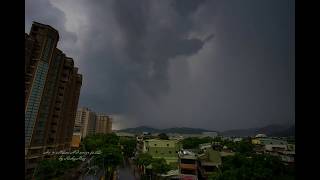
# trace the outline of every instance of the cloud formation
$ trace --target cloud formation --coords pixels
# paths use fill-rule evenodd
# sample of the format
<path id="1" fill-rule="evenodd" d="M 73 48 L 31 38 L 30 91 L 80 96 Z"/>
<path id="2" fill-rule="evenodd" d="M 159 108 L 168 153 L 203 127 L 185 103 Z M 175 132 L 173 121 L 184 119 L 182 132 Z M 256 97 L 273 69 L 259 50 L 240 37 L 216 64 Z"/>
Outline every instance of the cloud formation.
<path id="1" fill-rule="evenodd" d="M 61 37 L 59 47 L 74 59 L 84 77 L 79 106 L 88 106 L 96 111 L 111 113 L 119 115 L 118 127 L 149 125 L 157 127 L 188 126 L 219 130 L 260 126 L 273 123 L 294 123 L 294 1 L 267 1 L 257 2 L 250 0 L 241 2 L 236 1 L 180 0 L 143 0 L 139 1 L 125 0 L 93 1 L 77 0 L 54 0 L 48 1 L 26 0 L 26 32 L 30 28 L 31 20 L 49 24 L 59 30 Z"/>

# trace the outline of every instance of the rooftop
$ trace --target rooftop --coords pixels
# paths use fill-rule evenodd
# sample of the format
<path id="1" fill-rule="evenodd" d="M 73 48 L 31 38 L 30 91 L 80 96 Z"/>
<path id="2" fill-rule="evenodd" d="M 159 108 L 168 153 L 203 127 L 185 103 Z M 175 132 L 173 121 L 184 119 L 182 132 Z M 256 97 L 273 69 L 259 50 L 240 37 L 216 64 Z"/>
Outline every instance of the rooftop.
<path id="1" fill-rule="evenodd" d="M 200 155 L 199 154 L 199 158 L 202 163 L 206 162 L 208 163 L 212 163 L 216 165 L 220 165 L 222 163 L 221 156 L 219 152 L 212 149 L 208 149 L 207 151 Z"/>
<path id="2" fill-rule="evenodd" d="M 56 33 L 58 40 L 59 38 L 59 34 L 58 30 L 57 30 L 51 26 L 46 24 L 38 23 L 40 22 L 33 21 L 32 27 L 33 26 L 35 26 L 33 25 L 40 27 L 48 29 L 54 32 L 55 33 Z"/>
<path id="3" fill-rule="evenodd" d="M 183 159 L 195 159 L 193 160 L 197 159 L 196 154 L 190 151 L 184 150 L 180 151 L 179 152 L 179 157 Z"/>
<path id="4" fill-rule="evenodd" d="M 178 142 L 177 140 L 169 140 L 153 139 L 149 139 L 144 141 L 147 146 L 152 147 L 177 147 L 175 146 L 179 143 Z"/>

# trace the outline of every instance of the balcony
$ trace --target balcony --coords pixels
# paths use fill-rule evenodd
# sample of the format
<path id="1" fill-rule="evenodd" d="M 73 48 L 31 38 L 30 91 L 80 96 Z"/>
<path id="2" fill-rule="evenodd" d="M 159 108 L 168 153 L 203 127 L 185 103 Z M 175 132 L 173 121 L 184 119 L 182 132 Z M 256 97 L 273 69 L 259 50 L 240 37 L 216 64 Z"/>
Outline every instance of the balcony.
<path id="1" fill-rule="evenodd" d="M 28 77 L 32 77 L 34 75 L 32 73 L 28 72 L 27 72 L 24 74 Z"/>
<path id="2" fill-rule="evenodd" d="M 66 83 L 68 80 L 68 78 L 62 78 L 61 81 L 62 83 Z"/>
<path id="3" fill-rule="evenodd" d="M 35 69 L 37 67 L 35 65 L 31 65 L 29 66 L 31 69 Z"/>
<path id="4" fill-rule="evenodd" d="M 57 114 L 55 114 L 51 117 L 58 119 L 59 117 L 59 115 Z"/>
<path id="5" fill-rule="evenodd" d="M 51 123 L 52 126 L 57 126 L 57 121 L 55 120 L 54 119 Z"/>
<path id="6" fill-rule="evenodd" d="M 56 132 L 58 128 L 57 123 L 55 123 L 56 125 L 51 126 L 51 131 L 55 131 L 52 133 L 55 133 Z"/>
<path id="7" fill-rule="evenodd" d="M 47 142 L 49 145 L 54 143 L 55 138 L 51 137 L 49 137 L 49 140 L 48 138 Z"/>

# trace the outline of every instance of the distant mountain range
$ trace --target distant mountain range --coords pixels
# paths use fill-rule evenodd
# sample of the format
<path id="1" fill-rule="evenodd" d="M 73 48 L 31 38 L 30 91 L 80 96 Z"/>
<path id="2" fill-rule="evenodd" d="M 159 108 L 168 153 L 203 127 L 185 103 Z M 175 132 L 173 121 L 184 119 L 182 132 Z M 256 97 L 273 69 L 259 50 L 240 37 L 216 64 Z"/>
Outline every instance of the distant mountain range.
<path id="1" fill-rule="evenodd" d="M 151 133 L 172 133 L 189 134 L 198 134 L 204 132 L 212 132 L 212 131 L 213 130 L 208 130 L 197 128 L 179 127 L 170 128 L 162 129 L 157 129 L 152 127 L 146 126 L 141 126 L 134 128 L 129 128 L 116 131 L 119 132 L 136 133 L 148 132 Z M 213 131 L 213 132 L 217 132 L 218 131 Z"/>
<path id="2" fill-rule="evenodd" d="M 141 126 L 134 128 L 129 128 L 116 131 L 119 132 L 124 132 L 138 134 L 143 132 L 156 133 L 169 133 L 190 134 L 200 134 L 204 132 L 216 132 L 221 135 L 226 136 L 238 136 L 242 137 L 247 136 L 254 136 L 258 134 L 265 134 L 268 136 L 295 136 L 295 125 L 270 125 L 263 127 L 259 128 L 239 129 L 230 130 L 221 132 L 210 130 L 198 128 L 178 127 L 162 129 L 159 129 L 147 126 Z"/>
<path id="3" fill-rule="evenodd" d="M 264 127 L 258 128 L 240 129 L 238 129 L 225 131 L 221 133 L 221 135 L 226 136 L 254 136 L 258 134 L 265 134 L 268 136 L 295 136 L 295 125 L 269 125 Z"/>

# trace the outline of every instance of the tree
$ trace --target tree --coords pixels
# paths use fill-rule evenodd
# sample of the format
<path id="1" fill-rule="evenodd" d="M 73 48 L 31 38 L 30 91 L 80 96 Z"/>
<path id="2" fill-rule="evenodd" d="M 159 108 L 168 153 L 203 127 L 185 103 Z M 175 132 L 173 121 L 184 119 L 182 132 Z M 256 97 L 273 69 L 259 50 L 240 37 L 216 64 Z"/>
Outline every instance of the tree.
<path id="1" fill-rule="evenodd" d="M 171 169 L 170 165 L 167 164 L 165 159 L 161 158 L 160 159 L 156 158 L 158 159 L 153 159 L 152 164 L 151 162 L 152 167 L 152 171 L 158 174 L 166 174 L 170 169 L 171 171 Z"/>
<path id="2" fill-rule="evenodd" d="M 102 153 L 94 158 L 100 168 L 104 168 L 107 178 L 105 179 L 109 179 L 116 168 L 116 167 L 122 163 L 123 157 L 121 153 L 121 151 L 119 147 L 114 145 L 108 145 L 110 146 L 105 146 L 101 148 Z"/>
<path id="3" fill-rule="evenodd" d="M 80 164 L 79 161 L 71 161 L 67 160 L 63 161 L 59 161 L 58 159 L 47 159 L 49 160 L 44 160 L 40 161 L 38 165 L 35 170 L 35 178 L 38 179 L 50 179 L 55 177 L 59 177 L 66 173 L 69 170 L 79 165 Z"/>
<path id="4" fill-rule="evenodd" d="M 158 136 L 160 139 L 165 140 L 169 140 L 169 137 L 164 133 L 160 133 Z"/>
<path id="5" fill-rule="evenodd" d="M 141 155 L 140 153 L 136 159 L 136 163 L 137 165 L 146 166 L 150 165 L 152 163 L 153 159 L 151 155 L 147 153 L 141 153 Z"/>
<path id="6" fill-rule="evenodd" d="M 247 155 L 251 155 L 249 154 L 253 153 L 253 146 L 250 142 L 244 141 L 240 141 L 240 142 L 235 144 L 234 150 L 237 152 Z"/>
<path id="7" fill-rule="evenodd" d="M 122 163 L 123 159 L 122 153 L 119 142 L 119 137 L 114 133 L 110 133 L 112 134 L 96 134 L 87 136 L 82 142 L 81 146 L 82 146 L 84 150 L 89 152 L 101 150 L 101 154 L 97 155 L 93 155 L 93 162 L 95 162 L 90 168 L 94 168 L 97 166 L 105 170 L 107 177 L 108 180 L 118 165 Z"/>
<path id="8" fill-rule="evenodd" d="M 230 156 L 223 159 L 222 168 L 222 173 L 211 177 L 208 179 L 215 180 L 245 180 L 249 179 L 254 180 L 267 180 L 294 179 L 294 170 L 291 168 L 284 165 L 279 158 L 266 155 L 255 155 L 253 154 L 251 158 L 246 157 L 244 154 L 238 153 L 234 156 Z"/>
<path id="9" fill-rule="evenodd" d="M 152 163 L 153 159 L 151 155 L 147 153 L 142 153 L 140 154 L 139 154 L 135 160 L 136 165 L 139 167 L 140 172 L 142 171 L 144 174 L 144 168 Z"/>
<path id="10" fill-rule="evenodd" d="M 119 143 L 119 138 L 116 134 L 112 133 L 110 134 L 95 134 L 84 137 L 86 138 L 82 141 L 82 145 L 86 151 L 95 151 L 100 149 L 104 146 L 113 145 L 118 145 Z"/>
<path id="11" fill-rule="evenodd" d="M 191 138 L 186 138 L 182 140 L 182 144 L 184 149 L 191 149 L 198 148 L 199 144 L 208 143 L 209 143 L 213 142 L 213 138 L 209 137 L 200 138 L 194 137 L 189 137 Z"/>
<path id="12" fill-rule="evenodd" d="M 213 138 L 213 141 L 216 142 L 222 142 L 223 141 L 221 137 L 219 136 L 217 136 Z"/>
<path id="13" fill-rule="evenodd" d="M 123 155 L 127 158 L 133 157 L 134 155 L 134 154 L 136 147 L 136 139 L 134 139 L 122 138 L 121 140 L 120 138 L 120 143 L 122 147 Z"/>

